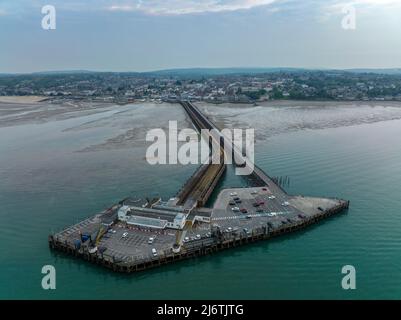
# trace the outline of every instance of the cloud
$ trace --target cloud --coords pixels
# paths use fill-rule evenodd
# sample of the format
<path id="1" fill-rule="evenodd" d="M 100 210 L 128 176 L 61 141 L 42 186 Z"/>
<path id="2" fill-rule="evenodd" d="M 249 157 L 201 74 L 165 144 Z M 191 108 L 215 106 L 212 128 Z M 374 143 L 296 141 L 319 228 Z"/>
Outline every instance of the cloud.
<path id="1" fill-rule="evenodd" d="M 367 10 L 371 12 L 377 9 L 392 9 L 401 7 L 401 0 L 341 0 L 339 1 L 333 1 L 326 6 L 327 14 L 341 14 L 343 8 L 350 5 L 360 9 Z"/>
<path id="2" fill-rule="evenodd" d="M 133 0 L 114 4 L 107 7 L 107 10 L 113 11 L 134 12 L 141 12 L 153 15 L 179 15 L 199 13 L 233 11 L 249 9 L 261 6 L 266 6 L 277 2 L 277 0 Z"/>

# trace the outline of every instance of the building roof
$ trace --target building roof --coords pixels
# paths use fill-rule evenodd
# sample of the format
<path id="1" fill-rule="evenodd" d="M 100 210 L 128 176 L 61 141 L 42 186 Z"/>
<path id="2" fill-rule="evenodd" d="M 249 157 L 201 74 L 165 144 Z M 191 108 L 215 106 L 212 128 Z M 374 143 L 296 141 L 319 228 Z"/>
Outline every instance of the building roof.
<path id="1" fill-rule="evenodd" d="M 129 212 L 128 217 L 132 217 L 133 216 L 147 218 L 163 220 L 170 222 L 173 222 L 176 216 L 176 214 L 172 214 L 174 215 L 170 214 L 172 213 L 166 214 L 163 212 L 158 210 L 154 210 L 153 212 L 144 211 L 146 212 L 135 210 L 137 209 L 132 209 L 130 213 Z"/>
<path id="2" fill-rule="evenodd" d="M 124 216 L 128 224 L 132 224 L 151 227 L 154 228 L 165 228 L 168 223 L 176 223 L 181 224 L 186 218 L 186 214 L 177 210 L 167 210 L 170 208 L 162 208 L 166 210 L 164 210 L 157 208 L 147 208 L 134 206 L 130 206 L 124 205 L 119 209 L 119 215 Z"/>
<path id="3" fill-rule="evenodd" d="M 133 215 L 130 215 L 127 221 L 128 224 L 133 224 L 148 227 L 163 229 L 165 228 L 168 222 L 165 220 L 158 219 Z"/>

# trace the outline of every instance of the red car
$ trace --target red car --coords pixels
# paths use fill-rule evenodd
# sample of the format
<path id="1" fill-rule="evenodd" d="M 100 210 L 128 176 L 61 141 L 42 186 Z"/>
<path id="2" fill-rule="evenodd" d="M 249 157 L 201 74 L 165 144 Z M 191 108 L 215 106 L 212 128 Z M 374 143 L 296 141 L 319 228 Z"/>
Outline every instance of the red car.
<path id="1" fill-rule="evenodd" d="M 260 205 L 264 205 L 266 203 L 263 201 L 259 201 L 258 204 Z"/>
<path id="2" fill-rule="evenodd" d="M 244 208 L 243 207 L 240 211 L 243 213 L 247 213 L 248 211 Z"/>

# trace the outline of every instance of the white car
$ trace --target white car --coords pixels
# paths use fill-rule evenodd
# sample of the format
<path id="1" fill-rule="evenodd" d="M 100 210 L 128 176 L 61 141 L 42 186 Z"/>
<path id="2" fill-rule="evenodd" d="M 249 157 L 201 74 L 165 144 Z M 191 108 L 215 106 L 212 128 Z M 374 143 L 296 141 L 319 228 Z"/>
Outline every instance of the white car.
<path id="1" fill-rule="evenodd" d="M 274 195 L 272 195 L 268 197 L 271 201 L 272 200 L 276 198 Z"/>
<path id="2" fill-rule="evenodd" d="M 124 232 L 122 235 L 122 238 L 126 238 L 128 236 L 128 232 Z"/>
<path id="3" fill-rule="evenodd" d="M 199 239 L 197 240 L 201 239 L 201 235 L 197 234 L 196 237 L 196 239 Z"/>
<path id="4" fill-rule="evenodd" d="M 250 193 L 252 194 L 258 194 L 258 191 L 255 190 Z"/>
<path id="5" fill-rule="evenodd" d="M 185 237 L 183 241 L 185 242 L 189 242 L 190 238 L 189 240 L 189 237 Z"/>
<path id="6" fill-rule="evenodd" d="M 230 192 L 230 196 L 237 196 L 237 193 L 236 192 L 232 192 L 231 194 Z"/>
<path id="7" fill-rule="evenodd" d="M 152 248 L 152 252 L 153 256 L 157 256 L 157 252 L 155 248 Z"/>
<path id="8" fill-rule="evenodd" d="M 286 201 L 282 203 L 282 206 L 289 206 L 290 205 L 289 202 Z"/>
<path id="9" fill-rule="evenodd" d="M 148 244 L 153 244 L 154 240 L 153 236 L 152 238 L 151 236 L 148 241 Z"/>
<path id="10" fill-rule="evenodd" d="M 233 207 L 232 210 L 234 212 L 238 212 L 241 210 L 237 207 Z"/>

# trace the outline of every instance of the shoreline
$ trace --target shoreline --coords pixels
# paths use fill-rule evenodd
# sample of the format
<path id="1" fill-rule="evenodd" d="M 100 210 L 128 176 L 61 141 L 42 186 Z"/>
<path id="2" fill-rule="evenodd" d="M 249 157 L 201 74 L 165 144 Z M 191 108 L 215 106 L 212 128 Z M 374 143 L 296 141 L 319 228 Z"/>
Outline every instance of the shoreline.
<path id="1" fill-rule="evenodd" d="M 315 105 L 336 105 L 340 103 L 344 105 L 353 105 L 357 104 L 372 105 L 382 104 L 395 105 L 401 105 L 401 100 L 317 100 L 313 99 L 309 100 L 285 99 L 279 99 L 275 100 L 258 101 L 248 102 L 217 102 L 200 100 L 195 103 L 219 106 L 227 105 L 238 106 L 242 105 L 247 107 L 256 106 L 290 106 L 296 104 L 301 106 L 306 105 L 312 106 Z M 32 104 L 49 101 L 51 103 L 66 103 L 77 99 L 81 103 L 109 104 L 126 105 L 130 104 L 163 103 L 170 103 L 172 102 L 164 101 L 159 102 L 146 99 L 138 99 L 130 101 L 113 102 L 107 101 L 103 101 L 97 98 L 93 99 L 88 99 L 80 97 L 68 97 L 68 98 L 48 96 L 38 96 L 35 95 L 31 96 L 0 96 L 0 104 L 3 103 L 24 104 L 25 103 Z"/>
<path id="2" fill-rule="evenodd" d="M 266 101 L 245 103 L 247 102 L 224 102 L 220 103 L 206 102 L 202 101 L 197 104 L 204 105 L 214 106 L 221 107 L 228 107 L 230 106 L 235 107 L 242 106 L 246 108 L 257 107 L 276 107 L 307 106 L 311 107 L 318 106 L 337 106 L 341 105 L 343 106 L 362 105 L 375 107 L 376 106 L 401 106 L 401 101 L 389 100 L 382 101 L 368 100 L 370 101 L 362 100 L 352 100 L 354 101 L 346 100 L 270 100 Z"/>
<path id="3" fill-rule="evenodd" d="M 46 96 L 0 96 L 0 103 L 15 104 L 33 104 L 46 101 L 50 98 Z"/>

